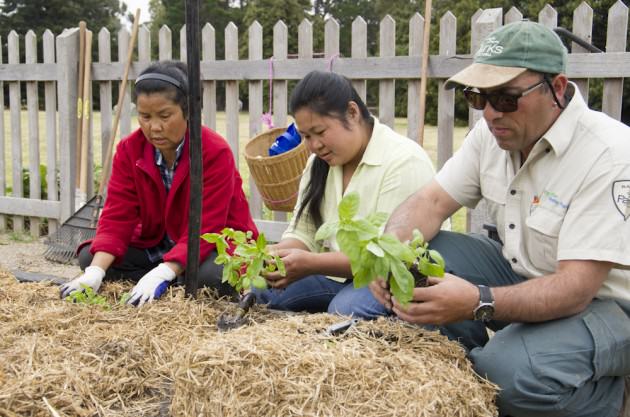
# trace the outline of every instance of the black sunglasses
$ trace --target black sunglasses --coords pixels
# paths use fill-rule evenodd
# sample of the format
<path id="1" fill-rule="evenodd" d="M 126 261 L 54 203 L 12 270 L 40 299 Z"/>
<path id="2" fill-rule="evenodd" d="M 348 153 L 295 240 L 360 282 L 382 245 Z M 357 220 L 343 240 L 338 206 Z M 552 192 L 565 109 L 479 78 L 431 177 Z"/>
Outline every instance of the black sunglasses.
<path id="1" fill-rule="evenodd" d="M 535 90 L 544 84 L 545 80 L 544 79 L 527 88 L 519 94 L 512 94 L 501 92 L 496 92 L 488 93 L 480 92 L 468 87 L 463 90 L 464 95 L 470 107 L 477 110 L 483 110 L 488 101 L 494 109 L 499 112 L 515 112 L 518 108 L 518 100 Z"/>

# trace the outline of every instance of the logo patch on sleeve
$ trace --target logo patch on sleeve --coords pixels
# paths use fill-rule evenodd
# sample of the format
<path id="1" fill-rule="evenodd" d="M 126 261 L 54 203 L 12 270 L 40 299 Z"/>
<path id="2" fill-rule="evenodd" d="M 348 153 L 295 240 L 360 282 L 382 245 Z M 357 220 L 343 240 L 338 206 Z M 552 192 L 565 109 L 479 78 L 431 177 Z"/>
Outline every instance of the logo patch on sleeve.
<path id="1" fill-rule="evenodd" d="M 630 216 L 630 180 L 622 180 L 613 182 L 612 189 L 612 194 L 613 200 L 618 211 L 620 212 L 624 219 L 625 222 Z"/>

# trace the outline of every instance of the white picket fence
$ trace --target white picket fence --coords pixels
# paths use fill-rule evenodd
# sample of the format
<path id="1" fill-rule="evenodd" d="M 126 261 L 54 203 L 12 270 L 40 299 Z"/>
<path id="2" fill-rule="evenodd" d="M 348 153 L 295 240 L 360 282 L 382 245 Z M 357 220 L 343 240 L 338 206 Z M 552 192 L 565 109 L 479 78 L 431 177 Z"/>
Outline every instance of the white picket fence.
<path id="1" fill-rule="evenodd" d="M 352 44 L 349 56 L 339 53 L 340 26 L 333 18 L 326 20 L 323 56 L 313 50 L 313 26 L 307 19 L 300 24 L 297 34 L 289 34 L 286 25 L 280 21 L 273 27 L 273 59 L 263 56 L 263 28 L 256 22 L 247 29 L 248 57 L 240 57 L 238 51 L 238 28 L 230 23 L 225 29 L 225 58 L 217 59 L 215 51 L 215 29 L 207 23 L 202 30 L 201 72 L 203 88 L 203 122 L 216 129 L 216 92 L 218 83 L 225 83 L 226 129 L 220 132 L 229 142 L 237 159 L 242 151 L 239 147 L 239 82 L 246 81 L 249 106 L 249 138 L 262 131 L 263 89 L 273 67 L 273 122 L 277 127 L 287 124 L 288 80 L 297 80 L 313 69 L 331 70 L 349 77 L 365 99 L 367 80 L 378 80 L 378 115 L 381 122 L 394 126 L 395 82 L 408 84 L 408 137 L 418 139 L 420 75 L 424 18 L 416 13 L 409 21 L 409 55 L 396 57 L 395 21 L 388 15 L 380 23 L 378 56 L 367 56 L 367 25 L 363 18 L 357 17 L 352 24 Z M 37 38 L 31 30 L 24 36 L 25 62 L 19 62 L 20 36 L 12 31 L 8 38 L 8 64 L 0 64 L 0 89 L 9 88 L 9 110 L 0 100 L 0 113 L 9 112 L 10 128 L 10 155 L 5 155 L 5 133 L 4 118 L 0 117 L 0 230 L 6 230 L 10 216 L 13 231 L 24 232 L 24 217 L 30 218 L 30 233 L 39 236 L 41 218 L 48 218 L 50 233 L 75 212 L 77 82 L 79 33 L 75 27 L 56 36 L 47 30 L 43 36 L 43 59 L 37 56 Z M 628 8 L 621 0 L 609 10 L 605 53 L 593 54 L 575 44 L 571 46 L 567 75 L 577 83 L 583 95 L 588 96 L 588 79 L 603 78 L 603 111 L 617 119 L 621 116 L 623 77 L 630 77 L 630 54 L 627 50 Z M 428 77 L 438 79 L 438 167 L 453 153 L 454 111 L 455 92 L 442 89 L 444 80 L 471 63 L 471 55 L 455 57 L 457 18 L 447 11 L 432 28 L 433 35 L 439 33 L 439 54 L 429 56 Z M 92 184 L 92 167 L 104 161 L 93 161 L 93 144 L 100 142 L 105 156 L 112 123 L 113 85 L 121 81 L 130 33 L 124 28 L 118 34 L 118 61 L 112 61 L 110 32 L 101 28 L 97 37 L 98 58 L 92 64 L 93 87 L 100 91 L 101 129 L 90 136 L 88 184 Z M 174 59 L 171 32 L 167 26 L 159 29 L 159 55 L 151 57 L 151 37 L 148 27 L 141 27 L 139 32 L 137 61 L 133 62 L 130 74 L 132 80 L 151 60 Z M 502 9 L 479 10 L 472 18 L 471 53 L 475 51 L 484 37 L 502 24 L 522 19 L 522 13 L 513 8 L 503 15 Z M 262 220 L 262 202 L 252 182 L 250 202 L 252 213 L 261 229 L 272 239 L 277 237 L 286 226 L 284 213 L 276 213 L 273 220 Z M 593 11 L 586 2 L 574 10 L 572 32 L 589 42 L 592 34 Z M 130 89 L 124 100 L 120 129 L 120 137 L 131 132 Z M 549 27 L 557 27 L 558 13 L 547 4 L 536 19 Z M 29 198 L 24 198 L 22 159 L 25 147 L 28 153 Z M 41 200 L 39 164 L 47 165 L 47 200 Z M 21 124 L 22 100 L 21 83 L 26 83 L 26 109 L 28 120 L 25 135 Z M 479 208 L 469 218 L 469 229 L 478 229 L 486 214 Z M 186 60 L 185 27 L 180 32 L 179 59 Z M 7 159 L 12 162 L 12 192 L 7 196 Z M 298 35 L 298 51 L 288 51 L 288 38 Z M 44 100 L 45 122 L 38 121 L 39 100 Z M 480 112 L 470 111 L 470 123 L 480 118 Z M 38 93 L 39 83 L 44 83 L 43 96 Z M 40 146 L 45 143 L 46 155 L 40 155 Z M 44 126 L 45 136 L 39 132 L 41 122 Z M 95 191 L 88 185 L 88 198 Z M 59 188 L 55 176 L 59 176 Z"/>

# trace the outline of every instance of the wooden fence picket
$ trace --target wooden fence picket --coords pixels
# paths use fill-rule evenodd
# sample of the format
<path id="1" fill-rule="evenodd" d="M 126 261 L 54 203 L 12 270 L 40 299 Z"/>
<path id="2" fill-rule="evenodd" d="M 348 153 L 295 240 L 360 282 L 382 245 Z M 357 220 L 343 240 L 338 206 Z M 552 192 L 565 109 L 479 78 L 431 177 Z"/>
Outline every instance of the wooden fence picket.
<path id="1" fill-rule="evenodd" d="M 250 140 L 262 132 L 262 119 L 264 103 L 263 80 L 252 80 L 248 82 L 249 104 L 249 131 L 248 133 Z M 249 53 L 248 60 L 263 60 L 263 29 L 259 22 L 255 21 L 250 26 L 248 30 L 248 49 Z M 262 208 L 262 199 L 256 187 L 254 180 L 250 174 L 249 181 L 249 185 L 250 195 L 249 199 L 250 211 L 254 218 L 262 218 L 263 213 Z"/>
<path id="2" fill-rule="evenodd" d="M 23 197 L 22 168 L 22 145 L 21 112 L 21 100 L 20 81 L 14 81 L 9 83 L 9 98 L 12 144 L 12 185 L 13 189 L 12 196 L 20 198 Z M 19 48 L 19 35 L 14 31 L 10 31 L 8 38 L 8 64 L 18 64 L 20 55 Z M 24 218 L 21 216 L 13 216 L 13 230 L 17 233 L 21 233 L 24 228 Z"/>
<path id="3" fill-rule="evenodd" d="M 609 11 L 607 29 L 607 33 L 606 52 L 625 52 L 627 45 L 628 13 L 628 7 L 618 0 Z M 617 120 L 621 119 L 621 111 L 623 103 L 623 78 L 611 78 L 604 80 L 603 84 L 602 105 L 602 111 Z"/>
<path id="4" fill-rule="evenodd" d="M 574 12 L 573 19 L 572 32 L 577 36 L 590 43 L 592 40 L 592 33 L 593 11 L 591 7 L 583 1 Z M 577 79 L 573 80 L 578 87 L 586 103 L 588 103 L 589 91 L 589 82 L 587 78 L 583 79 Z M 571 44 L 571 53 L 574 54 L 590 53 L 590 52 L 573 41 Z"/>
<path id="5" fill-rule="evenodd" d="M 455 89 L 447 90 L 444 89 L 445 80 L 439 80 L 438 85 L 438 136 L 437 165 L 436 169 L 440 169 L 453 153 L 454 131 L 454 119 Z M 455 16 L 451 12 L 447 12 L 440 20 L 440 31 L 439 54 L 446 56 L 454 56 L 456 49 L 457 21 Z"/>
<path id="6" fill-rule="evenodd" d="M 395 124 L 395 80 L 391 79 L 384 79 L 379 81 L 379 110 L 378 114 L 380 122 L 387 125 L 393 129 Z M 386 15 L 380 22 L 379 43 L 379 56 L 384 59 L 395 56 L 395 35 L 396 25 L 395 21 L 390 15 Z"/>
<path id="7" fill-rule="evenodd" d="M 205 125 L 214 130 L 216 130 L 216 114 L 217 110 L 216 101 L 216 81 L 203 77 L 202 85 L 203 87 L 203 107 L 202 112 Z M 202 29 L 202 74 L 204 62 L 214 62 L 216 58 L 215 31 L 214 27 L 207 22 Z"/>
<path id="8" fill-rule="evenodd" d="M 274 73 L 273 82 L 273 123 L 275 127 L 282 127 L 287 126 L 288 102 L 288 94 L 287 90 L 288 84 L 286 80 L 277 80 Z M 283 21 L 278 21 L 273 28 L 273 56 L 274 62 L 277 60 L 287 60 L 288 56 L 288 28 Z M 273 216 L 274 220 L 279 221 L 286 221 L 287 217 L 286 213 L 274 211 Z"/>
<path id="9" fill-rule="evenodd" d="M 46 141 L 46 165 L 47 199 L 50 201 L 58 201 L 57 166 L 57 101 L 56 86 L 54 81 L 44 81 Z M 44 33 L 43 38 L 43 55 L 44 63 L 55 64 L 55 38 L 53 32 L 47 29 Z M 48 218 L 48 232 L 52 233 L 56 232 L 58 225 L 57 219 Z M 0 109 L 0 114 L 3 114 L 3 109 Z M 4 158 L 3 154 L 0 158 Z"/>
<path id="10" fill-rule="evenodd" d="M 367 22 L 360 16 L 355 18 L 352 24 L 352 30 L 351 57 L 357 59 L 363 59 L 367 58 Z M 352 83 L 359 95 L 367 106 L 367 83 L 365 79 L 356 79 L 352 78 Z"/>
<path id="11" fill-rule="evenodd" d="M 27 107 L 28 132 L 29 178 L 29 199 L 41 200 L 41 180 L 39 167 L 40 163 L 39 132 L 39 108 L 38 85 L 38 81 L 26 81 Z M 25 61 L 28 65 L 37 63 L 37 37 L 33 31 L 29 30 L 25 37 Z M 29 217 L 30 226 L 29 227 L 31 236 L 39 237 L 40 221 L 39 217 Z"/>

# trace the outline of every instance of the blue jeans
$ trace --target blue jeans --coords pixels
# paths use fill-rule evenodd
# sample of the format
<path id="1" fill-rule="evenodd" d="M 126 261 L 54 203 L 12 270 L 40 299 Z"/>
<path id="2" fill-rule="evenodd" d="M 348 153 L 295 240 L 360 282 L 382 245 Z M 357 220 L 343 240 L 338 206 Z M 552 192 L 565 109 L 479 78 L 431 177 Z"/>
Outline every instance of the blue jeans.
<path id="1" fill-rule="evenodd" d="M 294 282 L 284 289 L 268 289 L 262 290 L 254 289 L 258 303 L 267 304 L 269 308 L 292 311 L 327 312 L 332 314 L 349 315 L 359 318 L 373 318 L 387 313 L 384 307 L 373 298 L 367 287 L 358 289 L 354 289 L 352 281 L 346 282 L 341 282 L 334 281 L 322 275 L 311 275 Z M 352 310 L 348 308 L 350 301 L 356 304 Z"/>

